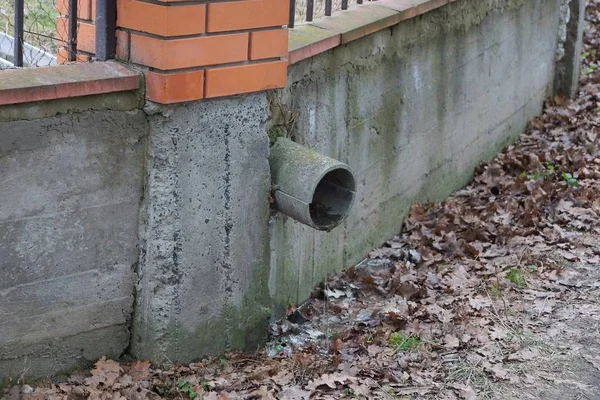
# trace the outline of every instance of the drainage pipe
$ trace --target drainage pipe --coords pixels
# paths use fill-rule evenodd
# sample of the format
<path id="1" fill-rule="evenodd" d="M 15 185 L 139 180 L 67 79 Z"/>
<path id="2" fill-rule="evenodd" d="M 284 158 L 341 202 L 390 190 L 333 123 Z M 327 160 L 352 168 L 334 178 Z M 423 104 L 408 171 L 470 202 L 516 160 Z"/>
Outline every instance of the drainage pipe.
<path id="1" fill-rule="evenodd" d="M 269 159 L 274 193 L 275 208 L 280 212 L 318 230 L 329 231 L 340 224 L 347 216 L 354 201 L 356 190 L 355 178 L 349 166 L 334 159 L 325 156 L 285 138 L 278 138 L 272 147 Z"/>

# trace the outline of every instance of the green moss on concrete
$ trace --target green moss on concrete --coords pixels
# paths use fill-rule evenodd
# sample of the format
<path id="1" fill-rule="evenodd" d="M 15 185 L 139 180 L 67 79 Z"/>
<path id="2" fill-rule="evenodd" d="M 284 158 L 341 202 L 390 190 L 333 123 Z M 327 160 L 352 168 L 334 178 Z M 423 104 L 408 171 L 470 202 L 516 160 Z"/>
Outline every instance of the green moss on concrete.
<path id="1" fill-rule="evenodd" d="M 280 315 L 290 303 L 298 304 L 299 301 L 304 301 L 307 297 L 299 297 L 300 290 L 306 290 L 312 287 L 301 287 L 299 283 L 301 274 L 312 283 L 313 267 L 314 262 L 313 257 L 314 253 L 312 236 L 315 230 L 296 222 L 290 218 L 278 214 L 272 223 L 271 236 L 277 234 L 281 240 L 272 242 L 271 263 L 274 269 L 272 278 L 275 291 L 273 295 L 273 307 L 275 315 Z M 308 241 L 306 237 L 312 237 Z"/>
<path id="2" fill-rule="evenodd" d="M 270 117 L 267 128 L 267 132 L 270 142 L 271 147 L 279 137 L 284 137 L 293 140 L 293 133 L 299 112 L 296 110 L 291 109 L 283 98 L 285 94 L 283 91 L 275 91 L 267 93 L 269 104 Z"/>
<path id="3" fill-rule="evenodd" d="M 334 32 L 311 25 L 305 25 L 303 26 L 299 26 L 290 31 L 289 38 L 289 43 L 288 47 L 291 52 L 298 49 L 320 41 L 328 39 L 335 36 L 339 36 L 339 33 Z"/>
<path id="4" fill-rule="evenodd" d="M 174 362 L 188 362 L 197 361 L 198 357 L 190 355 L 213 356 L 232 350 L 238 350 L 253 351 L 264 346 L 268 337 L 268 326 L 271 316 L 271 298 L 268 291 L 268 270 L 263 266 L 257 266 L 252 280 L 240 306 L 226 305 L 221 308 L 219 317 L 208 320 L 197 327 L 192 331 L 176 323 L 172 323 L 163 331 L 163 335 L 156 341 L 145 341 L 151 348 L 136 349 L 134 357 L 151 360 L 155 365 L 163 365 Z M 157 332 L 156 327 L 147 321 L 145 328 L 147 332 Z"/>
<path id="5" fill-rule="evenodd" d="M 125 92 L 120 92 L 97 95 L 77 97 L 10 105 L 0 106 L 0 122 L 24 120 L 31 120 L 49 117 L 58 115 L 71 114 L 94 110 L 104 110 L 127 111 L 143 108 L 144 102 L 144 96 L 142 91 L 127 91 Z"/>
<path id="6" fill-rule="evenodd" d="M 284 92 L 288 103 L 301 109 L 298 127 L 291 132 L 301 142 L 305 141 L 352 166 L 364 192 L 356 205 L 364 208 L 350 219 L 342 231 L 335 230 L 325 236 L 305 231 L 292 222 L 277 217 L 272 229 L 272 253 L 275 257 L 275 299 L 281 310 L 286 303 L 306 300 L 315 284 L 327 275 L 362 259 L 370 249 L 399 231 L 411 204 L 441 200 L 468 183 L 477 164 L 492 157 L 521 133 L 532 110 L 522 111 L 523 117 L 511 115 L 497 128 L 483 121 L 477 140 L 467 141 L 461 137 L 461 124 L 476 123 L 477 107 L 465 99 L 477 99 L 480 93 L 472 93 L 471 79 L 485 79 L 484 63 L 494 58 L 498 47 L 511 39 L 511 33 L 485 21 L 503 14 L 515 20 L 516 37 L 526 37 L 526 31 L 520 26 L 529 14 L 551 15 L 551 1 L 534 5 L 524 0 L 503 0 L 475 2 L 458 1 L 415 19 L 402 22 L 388 32 L 383 31 L 293 65 L 290 69 L 288 87 Z M 483 59 L 481 71 L 465 67 L 475 52 L 488 51 L 489 57 Z M 505 75 L 500 71 L 490 71 L 490 86 L 499 84 Z M 316 120 L 309 120 L 307 109 L 316 111 Z M 342 256 L 333 250 L 336 245 L 345 248 Z M 472 136 L 474 126 L 464 126 Z M 543 95 L 536 94 L 531 100 L 538 101 Z M 421 91 L 429 92 L 424 102 Z M 453 73 L 464 68 L 465 73 Z M 494 102 L 490 95 L 485 101 Z"/>

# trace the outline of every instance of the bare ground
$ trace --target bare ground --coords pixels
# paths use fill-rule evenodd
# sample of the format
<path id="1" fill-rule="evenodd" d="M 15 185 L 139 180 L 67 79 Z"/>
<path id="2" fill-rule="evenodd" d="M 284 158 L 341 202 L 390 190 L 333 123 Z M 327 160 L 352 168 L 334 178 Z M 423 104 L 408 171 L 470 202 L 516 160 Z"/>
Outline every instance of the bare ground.
<path id="1" fill-rule="evenodd" d="M 532 348 L 537 350 L 538 356 L 531 360 L 521 362 L 512 366 L 520 377 L 507 384 L 495 384 L 491 386 L 495 399 L 546 399 L 550 400 L 577 399 L 600 399 L 600 290 L 600 265 L 588 265 L 570 267 L 577 272 L 569 283 L 576 285 L 571 291 L 577 294 L 568 300 L 562 300 L 553 305 L 551 312 L 542 326 L 530 330 L 530 336 L 526 339 Z M 598 243 L 600 238 L 596 235 L 589 238 Z"/>

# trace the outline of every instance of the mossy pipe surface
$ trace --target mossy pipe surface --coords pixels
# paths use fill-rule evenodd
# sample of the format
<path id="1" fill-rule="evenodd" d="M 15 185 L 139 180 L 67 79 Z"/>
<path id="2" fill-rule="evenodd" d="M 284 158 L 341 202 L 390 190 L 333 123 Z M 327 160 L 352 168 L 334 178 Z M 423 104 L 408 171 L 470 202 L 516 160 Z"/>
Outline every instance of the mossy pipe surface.
<path id="1" fill-rule="evenodd" d="M 318 230 L 328 231 L 339 225 L 347 216 L 353 204 L 356 191 L 356 185 L 354 176 L 349 166 L 332 158 L 323 155 L 297 143 L 285 138 L 278 138 L 272 147 L 269 159 L 274 193 L 275 208 L 280 212 Z"/>

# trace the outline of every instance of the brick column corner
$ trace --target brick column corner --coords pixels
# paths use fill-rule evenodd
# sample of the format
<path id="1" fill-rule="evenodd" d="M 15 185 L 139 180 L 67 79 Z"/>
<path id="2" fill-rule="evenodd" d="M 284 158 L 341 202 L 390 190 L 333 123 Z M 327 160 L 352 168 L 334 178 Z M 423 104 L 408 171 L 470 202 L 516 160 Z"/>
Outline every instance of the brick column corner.
<path id="1" fill-rule="evenodd" d="M 151 2 L 143 0 L 117 0 L 117 58 L 143 70 L 146 77 L 146 96 L 148 100 L 164 104 L 232 95 L 283 87 L 286 81 L 288 32 L 286 27 L 289 8 L 289 0 L 244 0 L 196 2 L 182 2 L 178 0 L 159 0 Z"/>

